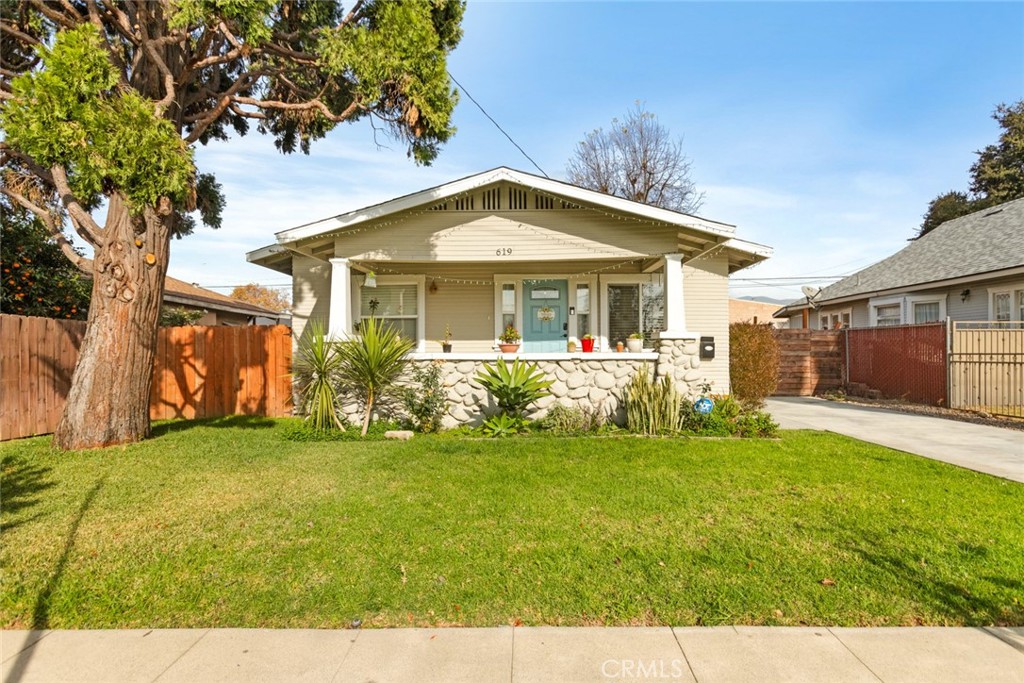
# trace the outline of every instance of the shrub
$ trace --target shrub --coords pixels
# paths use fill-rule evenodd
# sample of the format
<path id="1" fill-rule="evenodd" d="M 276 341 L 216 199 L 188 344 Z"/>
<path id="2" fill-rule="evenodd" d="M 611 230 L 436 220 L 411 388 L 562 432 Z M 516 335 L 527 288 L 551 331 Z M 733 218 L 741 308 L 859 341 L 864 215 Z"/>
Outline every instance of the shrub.
<path id="1" fill-rule="evenodd" d="M 542 429 L 558 433 L 571 434 L 594 432 L 598 431 L 605 425 L 605 417 L 597 408 L 576 406 L 568 407 L 556 403 L 549 411 L 546 416 L 539 421 L 539 425 Z"/>
<path id="2" fill-rule="evenodd" d="M 294 365 L 294 371 L 301 410 L 309 427 L 316 431 L 337 430 L 344 430 L 344 425 L 339 415 L 337 383 L 341 362 L 337 346 L 326 339 L 322 322 L 315 320 L 310 323 L 300 342 Z"/>
<path id="3" fill-rule="evenodd" d="M 748 322 L 730 324 L 730 372 L 732 392 L 740 401 L 751 406 L 760 407 L 766 398 L 775 392 L 778 382 L 779 351 L 777 342 L 771 325 Z"/>
<path id="4" fill-rule="evenodd" d="M 525 430 L 526 426 L 526 420 L 520 416 L 513 415 L 505 413 L 500 413 L 485 420 L 481 427 L 483 434 L 492 438 L 497 438 L 515 435 Z"/>
<path id="5" fill-rule="evenodd" d="M 362 435 L 367 434 L 374 408 L 378 403 L 390 395 L 408 362 L 407 354 L 415 348 L 415 342 L 402 338 L 396 329 L 371 316 L 362 322 L 357 336 L 340 343 L 339 348 L 340 363 L 339 372 L 342 379 L 364 404 Z"/>
<path id="6" fill-rule="evenodd" d="M 682 414 L 682 429 L 685 433 L 698 436 L 772 437 L 776 435 L 778 426 L 767 413 L 746 406 L 730 396 L 712 398 L 715 402 L 711 413 L 703 414 L 696 412 L 688 402 L 684 402 Z"/>
<path id="7" fill-rule="evenodd" d="M 645 367 L 636 373 L 625 388 L 624 400 L 626 412 L 626 426 L 629 431 L 644 434 L 651 435 L 675 432 L 680 428 L 683 401 L 669 377 L 664 377 L 660 380 L 655 380 Z"/>
<path id="8" fill-rule="evenodd" d="M 548 388 L 553 384 L 553 380 L 546 380 L 543 372 L 535 365 L 523 362 L 518 358 L 509 366 L 504 359 L 499 359 L 494 366 L 485 364 L 475 379 L 491 393 L 497 403 L 501 414 L 521 418 L 529 405 L 539 399 L 549 395 Z"/>
<path id="9" fill-rule="evenodd" d="M 412 380 L 419 386 L 413 387 L 406 387 L 403 394 L 403 404 L 415 429 L 428 433 L 440 431 L 442 420 L 447 413 L 447 393 L 441 382 L 441 373 L 440 364 L 435 362 L 424 368 L 417 369 L 412 376 Z"/>

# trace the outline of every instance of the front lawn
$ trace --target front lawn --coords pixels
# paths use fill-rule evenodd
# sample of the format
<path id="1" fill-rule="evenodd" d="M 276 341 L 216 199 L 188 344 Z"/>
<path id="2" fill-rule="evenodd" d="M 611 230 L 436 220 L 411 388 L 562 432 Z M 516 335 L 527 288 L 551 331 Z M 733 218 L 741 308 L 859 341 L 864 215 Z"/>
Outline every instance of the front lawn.
<path id="1" fill-rule="evenodd" d="M 418 436 L 410 442 L 300 443 L 284 439 L 285 421 L 228 418 L 217 421 L 163 425 L 156 438 L 136 446 L 70 454 L 52 452 L 45 438 L 0 445 L 3 460 L 0 625 L 10 628 L 208 627 L 344 627 L 359 619 L 367 626 L 543 624 L 965 624 L 1024 625 L 1024 486 L 834 435 L 789 431 L 778 441 L 539 437 L 490 441 Z"/>

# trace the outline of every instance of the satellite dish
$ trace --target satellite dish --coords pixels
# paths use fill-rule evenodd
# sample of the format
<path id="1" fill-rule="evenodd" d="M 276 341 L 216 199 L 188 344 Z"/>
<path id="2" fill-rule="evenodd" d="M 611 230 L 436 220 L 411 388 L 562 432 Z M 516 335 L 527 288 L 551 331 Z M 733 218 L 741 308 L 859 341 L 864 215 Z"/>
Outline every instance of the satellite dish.
<path id="1" fill-rule="evenodd" d="M 817 308 L 816 300 L 820 293 L 822 288 L 808 285 L 804 285 L 801 289 L 806 298 L 809 305 L 813 308 Z"/>

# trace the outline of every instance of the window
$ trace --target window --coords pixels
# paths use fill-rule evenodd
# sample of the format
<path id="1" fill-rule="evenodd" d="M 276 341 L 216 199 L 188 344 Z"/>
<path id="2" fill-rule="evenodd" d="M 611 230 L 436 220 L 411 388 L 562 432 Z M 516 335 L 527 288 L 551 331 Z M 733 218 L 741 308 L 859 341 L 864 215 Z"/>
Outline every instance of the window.
<path id="1" fill-rule="evenodd" d="M 587 334 L 593 334 L 591 326 L 591 293 L 590 284 L 576 284 L 576 301 L 575 305 L 576 315 L 576 324 L 577 336 L 581 338 Z"/>
<path id="2" fill-rule="evenodd" d="M 374 288 L 364 287 L 360 288 L 360 321 L 365 320 L 372 316 L 379 318 L 398 330 L 403 338 L 418 340 L 418 330 L 419 298 L 416 284 L 379 284 Z"/>
<path id="3" fill-rule="evenodd" d="M 994 319 L 997 321 L 1008 321 L 1011 319 L 1010 292 L 998 292 L 993 295 L 993 301 Z"/>
<path id="4" fill-rule="evenodd" d="M 1016 295 L 1017 296 L 1018 320 L 1024 321 L 1024 289 L 1020 290 L 1017 290 Z"/>
<path id="5" fill-rule="evenodd" d="M 504 283 L 501 289 L 501 331 L 505 330 L 509 326 L 515 326 L 516 301 L 516 286 L 512 283 Z"/>
<path id="6" fill-rule="evenodd" d="M 625 342 L 629 335 L 635 332 L 641 332 L 645 339 L 651 339 L 665 327 L 665 304 L 664 289 L 662 283 L 644 282 L 607 284 L 608 310 L 608 343 L 613 346 L 620 341 Z"/>
<path id="7" fill-rule="evenodd" d="M 914 303 L 913 306 L 915 324 L 927 323 L 941 320 L 941 311 L 940 302 L 935 301 L 931 302 Z"/>
<path id="8" fill-rule="evenodd" d="M 820 317 L 820 329 L 825 330 L 847 328 L 851 327 L 851 317 L 852 313 L 851 309 L 847 309 L 830 313 L 822 313 Z"/>
<path id="9" fill-rule="evenodd" d="M 901 324 L 901 304 L 892 304 L 877 306 L 875 308 L 877 326 L 893 326 Z"/>

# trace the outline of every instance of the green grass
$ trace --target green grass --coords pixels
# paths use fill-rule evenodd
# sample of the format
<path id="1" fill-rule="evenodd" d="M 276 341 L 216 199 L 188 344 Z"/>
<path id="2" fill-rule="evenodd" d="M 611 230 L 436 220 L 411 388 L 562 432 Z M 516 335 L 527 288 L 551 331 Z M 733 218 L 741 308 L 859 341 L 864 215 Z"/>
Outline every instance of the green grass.
<path id="1" fill-rule="evenodd" d="M 232 418 L 217 421 L 162 425 L 151 441 L 123 448 L 65 454 L 53 452 L 44 438 L 3 444 L 0 626 L 15 628 L 201 627 L 342 627 L 359 618 L 369 626 L 540 624 L 1024 624 L 1024 486 L 834 435 L 788 431 L 777 441 L 540 437 L 491 441 L 417 437 L 409 442 L 298 443 L 283 439 L 284 421 Z"/>

